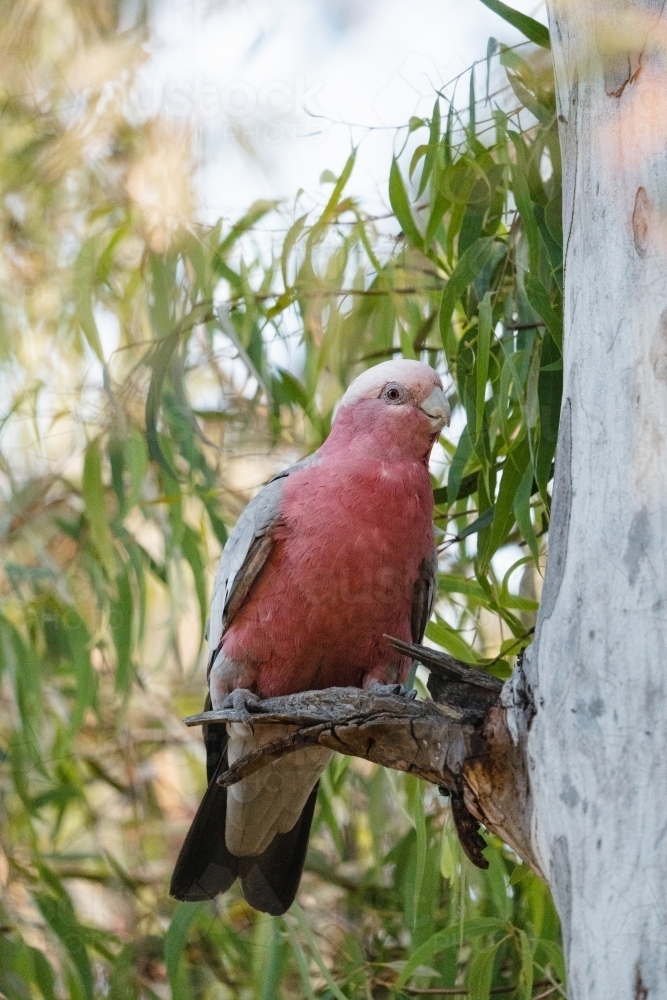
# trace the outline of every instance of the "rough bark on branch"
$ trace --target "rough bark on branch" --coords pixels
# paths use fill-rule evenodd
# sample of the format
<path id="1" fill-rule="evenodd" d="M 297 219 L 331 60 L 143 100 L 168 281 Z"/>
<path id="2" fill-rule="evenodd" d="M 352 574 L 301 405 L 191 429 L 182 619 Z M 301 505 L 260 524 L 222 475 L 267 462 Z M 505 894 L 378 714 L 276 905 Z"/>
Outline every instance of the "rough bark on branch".
<path id="1" fill-rule="evenodd" d="M 499 700 L 503 683 L 448 656 L 419 646 L 391 642 L 430 668 L 429 688 L 434 700 L 416 701 L 402 695 L 364 691 L 357 688 L 333 688 L 262 700 L 252 714 L 253 725 L 277 724 L 285 726 L 284 736 L 239 759 L 217 779 L 221 785 L 230 786 L 276 759 L 308 745 L 317 745 L 409 773 L 434 784 L 451 797 L 453 814 L 461 841 L 469 858 L 480 867 L 488 866 L 481 852 L 485 844 L 478 831 L 478 821 L 502 837 L 539 873 L 539 868 L 531 850 L 525 810 L 528 797 L 522 756 L 507 727 L 505 709 Z M 237 711 L 231 709 L 201 713 L 185 720 L 189 726 L 223 724 L 245 720 Z"/>

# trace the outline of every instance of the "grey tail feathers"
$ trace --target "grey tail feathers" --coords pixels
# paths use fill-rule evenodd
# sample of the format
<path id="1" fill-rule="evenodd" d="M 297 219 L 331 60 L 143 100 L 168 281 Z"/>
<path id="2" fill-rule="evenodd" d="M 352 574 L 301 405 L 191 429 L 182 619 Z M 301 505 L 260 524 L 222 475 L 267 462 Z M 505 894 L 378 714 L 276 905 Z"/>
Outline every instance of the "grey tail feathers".
<path id="1" fill-rule="evenodd" d="M 277 835 L 261 855 L 250 857 L 238 857 L 230 853 L 225 845 L 227 790 L 217 785 L 215 777 L 227 768 L 227 735 L 225 726 L 207 726 L 204 732 L 207 755 L 208 786 L 179 854 L 171 881 L 170 894 L 179 900 L 192 902 L 210 899 L 227 891 L 238 877 L 246 901 L 255 909 L 274 915 L 285 913 L 295 898 L 303 871 L 318 785 L 314 787 L 295 826 L 289 832 Z M 210 702 L 207 697 L 206 710 L 210 710 Z"/>

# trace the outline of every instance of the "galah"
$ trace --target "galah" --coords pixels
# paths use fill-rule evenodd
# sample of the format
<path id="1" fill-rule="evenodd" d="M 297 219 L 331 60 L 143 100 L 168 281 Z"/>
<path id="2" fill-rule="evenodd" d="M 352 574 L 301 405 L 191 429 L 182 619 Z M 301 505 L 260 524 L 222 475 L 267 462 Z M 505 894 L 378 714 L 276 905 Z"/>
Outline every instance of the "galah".
<path id="1" fill-rule="evenodd" d="M 334 686 L 380 687 L 405 684 L 411 660 L 394 652 L 383 637 L 388 634 L 408 642 L 421 642 L 435 600 L 437 563 L 432 522 L 433 497 L 428 468 L 431 449 L 449 418 L 449 408 L 439 375 L 427 365 L 413 360 L 396 360 L 371 367 L 353 381 L 341 401 L 329 437 L 318 451 L 273 478 L 246 507 L 224 548 L 214 586 L 208 636 L 209 650 L 207 709 L 236 708 L 245 720 L 257 699 Z M 273 727 L 242 722 L 205 729 L 209 785 L 177 860 L 171 886 L 172 895 L 187 902 L 208 899 L 227 890 L 239 876 L 245 898 L 253 908 L 275 915 L 285 912 L 294 899 L 301 878 L 320 775 L 331 757 L 330 751 L 316 746 L 302 749 L 268 765 L 226 789 L 215 780 L 235 760 L 278 735 Z"/>

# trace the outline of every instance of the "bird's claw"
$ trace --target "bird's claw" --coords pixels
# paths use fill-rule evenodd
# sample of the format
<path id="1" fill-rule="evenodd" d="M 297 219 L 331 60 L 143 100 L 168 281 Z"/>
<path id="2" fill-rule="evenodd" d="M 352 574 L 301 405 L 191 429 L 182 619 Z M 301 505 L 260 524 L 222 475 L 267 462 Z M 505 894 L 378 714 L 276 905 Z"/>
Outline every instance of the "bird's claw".
<path id="1" fill-rule="evenodd" d="M 224 700 L 221 706 L 222 710 L 234 710 L 240 718 L 238 721 L 248 725 L 254 733 L 254 727 L 251 712 L 256 711 L 261 699 L 249 689 L 242 688 L 238 688 L 229 693 Z"/>
<path id="2" fill-rule="evenodd" d="M 374 694 L 385 695 L 397 695 L 402 696 L 409 700 L 415 700 L 417 693 L 416 689 L 407 690 L 400 684 L 384 684 L 379 681 L 374 681 L 368 686 L 368 691 Z"/>

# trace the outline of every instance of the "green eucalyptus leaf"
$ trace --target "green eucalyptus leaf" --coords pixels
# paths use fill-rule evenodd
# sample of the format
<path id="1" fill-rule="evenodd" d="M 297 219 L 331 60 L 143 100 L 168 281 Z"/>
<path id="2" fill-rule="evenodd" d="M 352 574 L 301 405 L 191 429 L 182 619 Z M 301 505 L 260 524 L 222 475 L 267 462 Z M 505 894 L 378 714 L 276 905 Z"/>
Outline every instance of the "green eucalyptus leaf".
<path id="1" fill-rule="evenodd" d="M 481 0 L 482 3 L 508 23 L 517 29 L 530 41 L 544 48 L 550 48 L 549 29 L 529 16 L 522 13 L 507 5 L 500 0 Z"/>
<path id="2" fill-rule="evenodd" d="M 531 496 L 533 492 L 534 470 L 531 462 L 526 468 L 522 479 L 515 493 L 513 508 L 515 520 L 522 536 L 529 547 L 536 566 L 539 562 L 539 552 L 537 539 L 531 518 Z"/>
<path id="3" fill-rule="evenodd" d="M 443 344 L 449 357 L 451 357 L 453 346 L 451 338 L 451 319 L 457 302 L 463 295 L 470 285 L 491 260 L 494 252 L 494 237 L 482 237 L 466 250 L 459 260 L 446 285 L 442 297 L 439 318 L 440 331 Z"/>
<path id="4" fill-rule="evenodd" d="M 511 165 L 512 188 L 517 207 L 525 230 L 530 252 L 530 268 L 532 272 L 536 272 L 538 267 L 539 253 L 539 230 L 531 197 L 528 176 L 528 155 L 523 137 L 510 130 L 509 134 L 515 149 L 516 161 Z"/>
<path id="5" fill-rule="evenodd" d="M 519 929 L 518 933 L 520 945 L 521 969 L 521 983 L 524 1000 L 531 1000 L 533 989 L 533 950 L 527 934 L 524 929 Z"/>
<path id="6" fill-rule="evenodd" d="M 163 451 L 158 430 L 158 418 L 161 406 L 163 389 L 166 378 L 182 333 L 178 330 L 161 340 L 154 350 L 150 362 L 153 370 L 146 401 L 145 411 L 146 431 L 146 440 L 151 458 L 155 461 L 173 478 L 177 478 Z"/>
<path id="7" fill-rule="evenodd" d="M 469 967 L 467 981 L 470 1000 L 490 1000 L 490 994 L 493 976 L 493 970 L 496 956 L 497 946 L 478 952 L 472 957 Z"/>
<path id="8" fill-rule="evenodd" d="M 565 983 L 566 977 L 565 962 L 562 947 L 557 941 L 542 939 L 537 944 L 536 952 L 538 950 L 546 956 L 547 963 L 551 965 L 561 983 Z"/>
<path id="9" fill-rule="evenodd" d="M 73 731 L 81 726 L 87 708 L 95 705 L 97 685 L 97 679 L 90 660 L 90 636 L 84 620 L 75 608 L 68 607 L 65 613 L 66 631 L 73 670 L 76 678 L 76 700 L 70 724 Z"/>
<path id="10" fill-rule="evenodd" d="M 208 613 L 208 599 L 205 576 L 205 565 L 202 553 L 201 539 L 189 526 L 185 524 L 181 542 L 181 548 L 184 556 L 191 568 L 194 579 L 196 592 L 200 610 L 201 636 L 203 640 Z"/>
<path id="11" fill-rule="evenodd" d="M 494 506 L 491 506 L 482 514 L 458 533 L 458 539 L 462 539 L 478 533 L 491 526 L 494 521 L 495 511 Z"/>
<path id="12" fill-rule="evenodd" d="M 437 618 L 435 622 L 431 622 L 427 625 L 426 634 L 427 638 L 441 646 L 448 652 L 458 659 L 471 665 L 478 664 L 481 659 L 474 649 L 463 638 L 460 634 L 441 618 Z"/>
<path id="13" fill-rule="evenodd" d="M 296 916 L 299 926 L 307 941 L 310 949 L 311 955 L 315 962 L 331 993 L 339 1000 L 348 1000 L 345 995 L 333 979 L 326 965 L 309 926 L 304 913 L 298 903 L 294 903 L 292 907 L 291 912 Z"/>
<path id="14" fill-rule="evenodd" d="M 87 930 L 78 922 L 69 897 L 63 894 L 56 897 L 44 892 L 37 892 L 34 897 L 45 920 L 52 930 L 61 941 L 76 971 L 81 994 L 87 1000 L 94 1000 L 94 981 L 92 965 L 86 948 Z"/>
<path id="15" fill-rule="evenodd" d="M 132 591 L 128 572 L 125 567 L 116 578 L 117 597 L 112 601 L 110 617 L 110 624 L 116 650 L 117 663 L 115 679 L 116 690 L 127 695 L 134 678 L 134 670 L 131 659 L 132 649 L 133 607 Z"/>
<path id="16" fill-rule="evenodd" d="M 476 413 L 475 436 L 478 438 L 482 432 L 485 406 L 485 395 L 489 372 L 489 363 L 492 333 L 492 316 L 491 293 L 487 292 L 479 307 L 479 312 L 477 346 L 477 352 L 475 369 L 476 373 Z"/>
<path id="17" fill-rule="evenodd" d="M 143 487 L 147 476 L 149 463 L 146 442 L 137 429 L 133 429 L 124 443 L 124 464 L 129 476 L 129 488 L 126 500 L 128 509 L 132 508 L 141 499 Z"/>
<path id="18" fill-rule="evenodd" d="M 34 980 L 44 1000 L 56 1000 L 55 985 L 56 980 L 55 975 L 46 957 L 39 949 L 31 948 L 31 952 L 34 966 Z"/>
<path id="19" fill-rule="evenodd" d="M 448 476 L 447 493 L 447 502 L 451 505 L 457 500 L 461 492 L 461 486 L 463 479 L 465 468 L 474 451 L 473 442 L 468 424 L 461 435 L 461 436 L 451 463 Z"/>
<path id="20" fill-rule="evenodd" d="M 303 232 L 308 215 L 308 213 L 305 213 L 296 219 L 288 231 L 283 244 L 281 255 L 281 267 L 284 285 L 286 290 L 289 284 L 288 275 L 288 264 L 291 253 Z M 332 175 L 334 182 L 335 177 Z"/>
<path id="21" fill-rule="evenodd" d="M 505 930 L 505 924 L 500 920 L 493 918 L 473 918 L 434 933 L 430 938 L 411 953 L 395 984 L 395 988 L 399 990 L 408 982 L 415 969 L 432 961 L 434 955 L 453 947 L 458 948 L 461 941 L 468 942 L 482 936 L 496 933 Z"/>
<path id="22" fill-rule="evenodd" d="M 424 240 L 418 229 L 413 217 L 408 198 L 399 169 L 398 162 L 394 159 L 391 166 L 389 182 L 389 195 L 391 206 L 402 229 L 405 236 L 412 245 L 419 249 L 423 248 Z"/>
<path id="23" fill-rule="evenodd" d="M 182 963 L 182 958 L 189 930 L 193 921 L 203 909 L 204 903 L 181 903 L 177 904 L 171 919 L 164 941 L 164 955 L 169 982 L 173 997 L 178 997 L 186 1000 L 191 994 Z"/>
<path id="24" fill-rule="evenodd" d="M 218 246 L 215 257 L 222 259 L 237 242 L 242 235 L 252 229 L 259 221 L 276 208 L 279 203 L 277 200 L 270 200 L 260 199 L 253 203 L 250 208 L 238 222 L 234 224 L 231 230 Z"/>
<path id="25" fill-rule="evenodd" d="M 538 391 L 540 418 L 540 435 L 535 467 L 535 477 L 543 500 L 548 507 L 549 501 L 547 490 L 547 484 L 552 474 L 551 467 L 555 452 L 559 425 L 563 383 L 563 371 L 550 367 L 559 360 L 560 352 L 558 347 L 551 336 L 547 334 L 544 338 L 542 348 L 540 369 L 538 383 Z"/>
<path id="26" fill-rule="evenodd" d="M 97 237 L 91 237 L 82 246 L 77 256 L 74 269 L 74 284 L 76 316 L 88 343 L 100 362 L 104 365 L 105 361 L 92 306 L 93 296 L 93 290 L 95 282 L 99 241 Z"/>
<path id="27" fill-rule="evenodd" d="M 525 877 L 531 873 L 530 867 L 523 863 L 521 863 L 516 865 L 509 879 L 509 883 L 512 887 L 522 881 Z"/>
<path id="28" fill-rule="evenodd" d="M 320 217 L 311 229 L 307 242 L 310 249 L 324 236 L 328 226 L 333 220 L 339 207 L 340 198 L 354 167 L 356 156 L 356 149 L 353 149 L 334 187 L 330 197 Z"/>
<path id="29" fill-rule="evenodd" d="M 115 572 L 115 564 L 112 538 L 107 514 L 105 489 L 102 479 L 102 454 L 99 439 L 95 438 L 88 446 L 85 454 L 82 481 L 82 490 L 91 536 L 107 576 L 112 579 Z"/>
<path id="30" fill-rule="evenodd" d="M 423 787 L 420 779 L 408 775 L 406 782 L 410 812 L 414 824 L 416 837 L 415 874 L 412 904 L 412 928 L 415 929 L 419 910 L 419 904 L 424 878 L 426 859 L 426 824 L 423 800 Z"/>
<path id="31" fill-rule="evenodd" d="M 417 194 L 417 197 L 421 197 L 432 174 L 436 159 L 440 139 L 441 123 L 440 100 L 438 96 L 434 104 L 431 120 L 429 134 L 429 142 L 425 149 L 425 157 L 424 164 Z"/>
<path id="32" fill-rule="evenodd" d="M 527 278 L 525 283 L 526 293 L 531 305 L 544 321 L 556 346 L 562 351 L 562 317 L 557 314 L 551 302 L 548 294 L 542 283 L 531 274 Z"/>
<path id="33" fill-rule="evenodd" d="M 524 438 L 508 454 L 504 465 L 498 493 L 495 504 L 495 510 L 493 522 L 487 547 L 483 555 L 483 565 L 487 566 L 492 556 L 505 541 L 514 523 L 515 517 L 514 511 L 516 496 L 530 461 L 530 449 L 528 439 Z M 531 483 L 532 481 L 532 465 L 531 467 Z"/>

